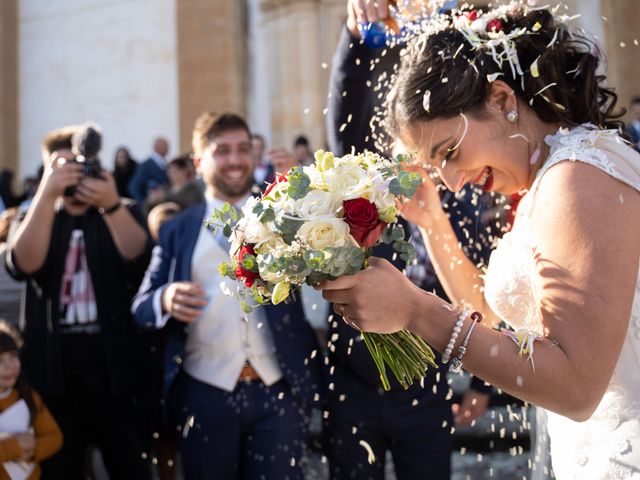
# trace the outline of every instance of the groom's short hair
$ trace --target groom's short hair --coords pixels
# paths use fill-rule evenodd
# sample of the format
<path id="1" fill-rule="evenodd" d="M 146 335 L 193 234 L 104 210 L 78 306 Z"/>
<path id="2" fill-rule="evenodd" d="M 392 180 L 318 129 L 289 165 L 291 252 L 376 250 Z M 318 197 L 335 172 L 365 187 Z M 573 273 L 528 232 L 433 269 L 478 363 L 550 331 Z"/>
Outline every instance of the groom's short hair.
<path id="1" fill-rule="evenodd" d="M 234 130 L 245 130 L 251 139 L 251 133 L 247 124 L 243 118 L 236 114 L 232 113 L 224 113 L 219 115 L 213 112 L 204 112 L 196 119 L 192 136 L 192 147 L 194 155 L 201 155 L 214 138 L 224 132 Z"/>

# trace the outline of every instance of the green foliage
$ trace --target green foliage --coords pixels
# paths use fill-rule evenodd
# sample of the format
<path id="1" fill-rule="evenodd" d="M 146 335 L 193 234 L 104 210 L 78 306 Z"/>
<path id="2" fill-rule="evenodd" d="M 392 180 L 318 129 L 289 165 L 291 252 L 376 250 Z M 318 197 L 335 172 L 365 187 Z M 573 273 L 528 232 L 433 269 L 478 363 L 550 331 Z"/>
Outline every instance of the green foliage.
<path id="1" fill-rule="evenodd" d="M 296 166 L 291 169 L 287 178 L 289 186 L 287 192 L 289 197 L 296 200 L 304 197 L 311 189 L 310 187 L 311 181 L 308 175 L 304 173 L 303 168 Z"/>
<path id="2" fill-rule="evenodd" d="M 394 250 L 398 253 L 400 258 L 407 263 L 413 262 L 416 258 L 416 254 L 414 246 L 409 242 L 402 240 L 398 240 L 393 243 Z"/>
<path id="3" fill-rule="evenodd" d="M 362 269 L 365 258 L 365 254 L 361 248 L 353 246 L 345 246 L 343 247 L 331 247 L 324 249 L 325 255 L 324 264 L 321 270 L 324 273 L 336 277 L 344 275 L 353 275 Z"/>
<path id="4" fill-rule="evenodd" d="M 226 262 L 222 262 L 224 263 L 219 264 L 217 268 L 221 276 L 229 278 L 233 280 L 237 280 L 236 279 L 233 267 L 230 263 Z"/>
<path id="5" fill-rule="evenodd" d="M 242 215 L 241 211 L 233 207 L 228 203 L 224 203 L 220 209 L 216 209 L 211 216 L 205 223 L 206 227 L 215 233 L 217 232 L 217 228 L 222 227 L 223 229 L 223 234 L 227 237 L 231 236 L 232 229 L 231 225 L 235 225 L 241 217 Z"/>
<path id="6" fill-rule="evenodd" d="M 248 253 L 243 254 L 242 264 L 243 268 L 248 271 L 256 273 L 258 272 L 258 266 L 257 261 L 255 256 Z"/>
<path id="7" fill-rule="evenodd" d="M 385 229 L 381 237 L 381 241 L 386 244 L 391 244 L 398 241 L 403 240 L 405 236 L 404 227 L 400 224 L 389 224 Z"/>
<path id="8" fill-rule="evenodd" d="M 247 314 L 251 313 L 253 309 L 254 308 L 250 306 L 246 300 L 242 299 L 241 301 L 240 299 L 240 306 L 242 311 Z"/>
<path id="9" fill-rule="evenodd" d="M 391 193 L 396 196 L 403 196 L 410 199 L 415 193 L 418 187 L 422 182 L 422 178 L 419 174 L 411 172 L 400 171 L 397 177 L 391 180 L 389 187 Z"/>
<path id="10" fill-rule="evenodd" d="M 283 217 L 281 220 L 276 222 L 276 226 L 278 230 L 282 233 L 282 237 L 285 242 L 290 245 L 294 241 L 299 228 L 303 225 L 304 221 L 302 220 L 290 217 Z"/>

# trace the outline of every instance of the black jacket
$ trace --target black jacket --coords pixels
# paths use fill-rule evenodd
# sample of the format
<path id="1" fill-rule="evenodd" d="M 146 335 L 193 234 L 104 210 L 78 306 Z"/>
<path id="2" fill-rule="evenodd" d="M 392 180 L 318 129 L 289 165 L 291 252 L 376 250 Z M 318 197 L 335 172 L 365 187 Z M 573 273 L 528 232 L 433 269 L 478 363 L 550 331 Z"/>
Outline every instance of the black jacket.
<path id="1" fill-rule="evenodd" d="M 376 144 L 371 135 L 370 121 L 376 109 L 380 92 L 373 89 L 380 74 L 391 71 L 400 58 L 398 48 L 386 50 L 385 55 L 381 56 L 382 50 L 369 48 L 356 39 L 344 28 L 333 60 L 330 81 L 330 90 L 326 124 L 329 149 L 337 156 L 342 156 L 354 148 L 357 152 L 365 150 L 376 151 Z M 331 323 L 328 335 L 330 343 L 329 353 L 330 363 L 337 367 L 353 381 L 379 389 L 381 384 L 375 365 L 362 341 L 358 341 L 359 333 L 339 319 Z M 472 257 L 476 260 L 487 260 L 490 250 L 488 241 L 480 241 L 481 249 L 474 248 L 483 229 L 476 225 L 475 208 L 463 201 L 457 201 L 450 191 L 443 199 L 443 204 L 450 216 L 459 239 L 466 245 L 474 246 Z M 445 397 L 448 391 L 445 374 L 435 375 L 438 370 L 430 369 L 424 382 L 425 388 L 415 385 L 416 394 L 429 396 L 431 400 L 436 397 Z M 394 256 L 392 248 L 387 245 L 381 245 L 374 250 L 374 255 L 389 260 L 401 270 L 405 267 L 404 262 Z M 434 291 L 446 299 L 443 288 L 437 283 L 420 286 L 425 290 Z M 491 390 L 480 380 L 474 378 L 472 385 L 474 389 L 485 392 Z M 389 374 L 392 391 L 402 388 L 393 375 Z M 379 137 L 385 132 L 379 132 Z"/>
<path id="2" fill-rule="evenodd" d="M 132 262 L 125 261 L 118 252 L 107 226 L 100 213 L 91 207 L 82 217 L 71 216 L 63 209 L 59 209 L 54 218 L 48 254 L 42 268 L 33 274 L 26 274 L 16 265 L 11 242 L 5 254 L 6 269 L 14 279 L 26 281 L 26 300 L 21 313 L 20 324 L 24 336 L 23 363 L 30 381 L 36 389 L 48 394 L 59 395 L 65 393 L 64 376 L 59 319 L 59 301 L 62 276 L 71 233 L 76 228 L 81 228 L 84 234 L 87 262 L 93 284 L 104 352 L 111 393 L 116 396 L 127 393 L 139 384 L 148 372 L 152 346 L 150 332 L 143 333 L 135 326 L 130 310 L 131 301 L 143 277 L 149 258 L 152 245 L 150 240 L 144 253 Z M 135 205 L 129 203 L 127 207 L 139 224 L 144 225 L 144 220 Z"/>

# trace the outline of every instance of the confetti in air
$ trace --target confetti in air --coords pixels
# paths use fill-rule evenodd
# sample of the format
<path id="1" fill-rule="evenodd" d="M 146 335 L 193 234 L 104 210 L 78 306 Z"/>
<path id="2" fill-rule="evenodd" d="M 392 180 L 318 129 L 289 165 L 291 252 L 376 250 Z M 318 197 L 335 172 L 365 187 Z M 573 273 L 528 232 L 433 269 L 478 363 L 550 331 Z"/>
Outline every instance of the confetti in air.
<path id="1" fill-rule="evenodd" d="M 426 112 L 429 113 L 430 109 L 430 103 L 431 93 L 428 89 L 424 94 L 423 99 L 423 107 Z"/>
<path id="2" fill-rule="evenodd" d="M 369 464 L 374 464 L 376 460 L 376 458 L 371 447 L 366 441 L 360 439 L 359 444 L 359 445 L 363 447 L 366 450 L 368 457 L 367 459 Z"/>

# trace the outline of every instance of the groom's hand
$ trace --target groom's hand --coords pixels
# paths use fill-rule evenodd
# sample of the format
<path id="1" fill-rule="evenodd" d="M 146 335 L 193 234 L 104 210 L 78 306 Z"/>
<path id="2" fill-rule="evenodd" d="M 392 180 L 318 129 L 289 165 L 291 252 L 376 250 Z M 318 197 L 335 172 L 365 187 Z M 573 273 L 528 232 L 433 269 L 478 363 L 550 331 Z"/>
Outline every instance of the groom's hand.
<path id="1" fill-rule="evenodd" d="M 376 22 L 379 20 L 383 20 L 388 18 L 390 14 L 389 8 L 390 0 L 348 0 L 348 12 L 347 27 L 351 34 L 356 38 L 362 38 L 358 29 L 358 23 Z"/>

